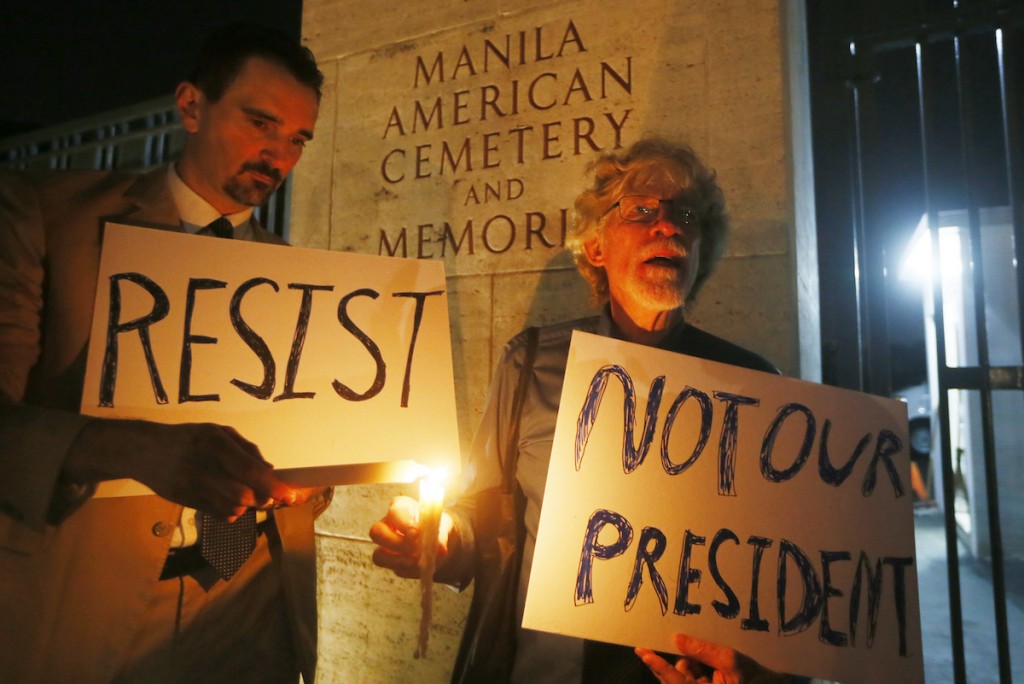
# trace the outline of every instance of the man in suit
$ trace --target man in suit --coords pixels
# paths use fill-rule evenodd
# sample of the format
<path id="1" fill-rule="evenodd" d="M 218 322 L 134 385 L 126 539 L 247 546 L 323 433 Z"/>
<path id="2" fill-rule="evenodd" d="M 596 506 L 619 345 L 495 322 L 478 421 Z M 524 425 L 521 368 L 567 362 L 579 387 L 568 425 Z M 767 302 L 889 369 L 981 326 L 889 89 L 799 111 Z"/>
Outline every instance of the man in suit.
<path id="1" fill-rule="evenodd" d="M 323 77 L 309 51 L 281 34 L 252 26 L 231 26 L 209 39 L 192 78 L 178 87 L 175 100 L 188 139 L 178 163 L 141 175 L 99 172 L 0 173 L 0 621 L 0 678 L 14 682 L 257 681 L 313 681 L 316 655 L 316 588 L 313 519 L 329 502 L 329 492 L 298 489 L 279 479 L 254 445 L 230 428 L 212 424 L 163 425 L 141 421 L 88 418 L 78 413 L 105 220 L 267 242 L 282 242 L 259 226 L 251 212 L 279 187 L 314 134 Z M 198 550 L 203 533 L 189 522 L 251 520 L 257 527 L 256 546 L 238 572 L 215 569 Z M 129 477 L 149 486 L 158 496 L 92 498 L 98 482 Z"/>

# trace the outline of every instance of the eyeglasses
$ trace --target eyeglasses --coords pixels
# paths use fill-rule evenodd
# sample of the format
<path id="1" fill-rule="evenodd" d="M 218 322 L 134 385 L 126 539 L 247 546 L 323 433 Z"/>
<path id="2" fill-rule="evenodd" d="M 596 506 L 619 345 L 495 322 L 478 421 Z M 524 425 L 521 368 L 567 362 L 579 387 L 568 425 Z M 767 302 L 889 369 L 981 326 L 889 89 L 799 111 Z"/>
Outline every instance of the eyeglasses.
<path id="1" fill-rule="evenodd" d="M 651 224 L 657 222 L 662 216 L 661 205 L 666 205 L 666 216 L 673 223 L 681 227 L 688 227 L 700 225 L 696 210 L 684 205 L 676 205 L 674 199 L 661 199 L 653 196 L 631 195 L 622 197 L 607 210 L 605 214 L 617 208 L 621 219 L 628 222 Z"/>

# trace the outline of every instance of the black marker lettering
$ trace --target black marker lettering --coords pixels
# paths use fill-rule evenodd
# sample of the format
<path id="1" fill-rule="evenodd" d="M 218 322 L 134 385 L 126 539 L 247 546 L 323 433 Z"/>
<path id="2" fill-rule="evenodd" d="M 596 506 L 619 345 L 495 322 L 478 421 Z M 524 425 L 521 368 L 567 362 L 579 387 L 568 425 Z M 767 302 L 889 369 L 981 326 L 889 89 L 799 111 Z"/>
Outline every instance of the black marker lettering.
<path id="1" fill-rule="evenodd" d="M 795 543 L 782 539 L 780 543 L 777 584 L 779 625 L 781 634 L 793 634 L 801 632 L 808 628 L 821 610 L 822 596 L 821 583 L 809 558 Z M 790 618 L 786 619 L 787 571 L 789 557 L 793 559 L 799 571 L 803 594 L 800 609 Z"/>
<path id="2" fill-rule="evenodd" d="M 662 615 L 667 614 L 668 600 L 668 594 L 666 585 L 655 565 L 663 554 L 667 545 L 666 537 L 659 529 L 652 527 L 645 527 L 642 531 L 638 545 L 634 567 L 628 586 L 625 608 L 628 612 L 633 606 L 643 581 L 643 567 L 647 567 L 653 587 L 657 596 Z M 650 542 L 654 542 L 654 549 L 649 549 Z"/>
<path id="3" fill-rule="evenodd" d="M 409 346 L 403 384 L 400 406 L 404 408 L 408 406 L 410 391 L 410 383 L 412 363 L 418 333 L 422 319 L 425 299 L 429 296 L 441 295 L 445 291 L 433 291 L 431 292 L 401 292 L 393 293 L 392 297 L 410 297 L 415 299 L 416 303 L 414 317 L 414 323 Z"/>
<path id="4" fill-rule="evenodd" d="M 661 445 L 661 457 L 663 468 L 668 475 L 677 475 L 685 471 L 694 464 L 702 453 L 710 436 L 713 416 L 713 409 L 710 398 L 704 393 L 692 387 L 687 386 L 677 397 L 668 412 L 663 430 Z M 669 442 L 672 429 L 678 413 L 687 400 L 691 398 L 695 398 L 699 406 L 701 418 L 701 427 L 699 437 L 689 458 L 681 464 L 676 464 L 672 462 L 669 452 Z"/>
<path id="5" fill-rule="evenodd" d="M 635 446 L 634 435 L 636 394 L 632 380 L 625 369 L 618 365 L 607 365 L 598 370 L 591 381 L 584 404 L 578 417 L 575 447 L 575 469 L 579 470 L 591 430 L 595 422 L 602 398 L 610 376 L 615 376 L 622 383 L 624 391 L 623 418 L 624 423 L 623 436 L 623 471 L 628 475 L 642 463 L 648 452 L 656 426 L 658 409 L 665 382 L 665 376 L 659 376 L 652 383 L 648 399 L 644 425 L 639 447 Z"/>
<path id="6" fill-rule="evenodd" d="M 255 332 L 244 320 L 241 314 L 241 304 L 242 300 L 249 290 L 258 285 L 270 285 L 275 292 L 279 292 L 279 287 L 276 282 L 266 278 L 259 277 L 246 280 L 236 291 L 232 297 L 229 312 L 232 325 L 241 338 L 257 356 L 263 366 L 264 374 L 263 382 L 259 385 L 251 384 L 237 379 L 232 379 L 231 383 L 255 398 L 264 400 L 271 397 L 276 383 L 276 363 L 264 339 Z"/>
<path id="7" fill-rule="evenodd" d="M 179 369 L 179 388 L 178 399 L 179 403 L 206 401 L 219 401 L 219 394 L 210 394 L 192 395 L 191 388 L 192 344 L 216 344 L 218 339 L 210 336 L 192 334 L 191 329 L 197 290 L 223 289 L 227 284 L 223 281 L 205 278 L 190 278 L 187 288 L 181 361 Z"/>
<path id="8" fill-rule="evenodd" d="M 275 402 L 286 399 L 305 398 L 311 398 L 315 397 L 315 392 L 298 392 L 294 390 L 300 359 L 308 329 L 312 306 L 313 291 L 333 291 L 333 286 L 291 283 L 288 288 L 302 290 L 302 297 L 294 335 L 286 371 L 284 387 L 282 393 L 272 399 Z"/>
<path id="9" fill-rule="evenodd" d="M 685 534 L 683 552 L 681 557 L 678 577 L 676 598 L 674 608 L 674 614 L 681 615 L 699 614 L 702 607 L 698 604 L 690 603 L 688 599 L 689 585 L 693 583 L 699 583 L 702 574 L 700 570 L 691 568 L 692 547 L 696 545 L 704 546 L 706 537 L 695 535 L 688 529 Z"/>
<path id="10" fill-rule="evenodd" d="M 590 516 L 579 563 L 574 600 L 576 605 L 593 603 L 592 571 L 594 558 L 601 560 L 611 559 L 625 552 L 631 542 L 633 533 L 632 527 L 624 517 L 617 513 L 604 509 L 598 509 Z M 599 535 L 606 525 L 613 525 L 619 534 L 616 540 L 612 545 L 603 545 L 598 542 Z"/>
<path id="11" fill-rule="evenodd" d="M 782 407 L 769 427 L 763 440 L 760 457 L 760 467 L 762 475 L 767 481 L 777 483 L 789 480 L 799 472 L 808 459 L 813 445 L 816 432 L 816 420 L 810 409 L 800 403 L 791 403 Z M 792 465 L 784 470 L 777 470 L 772 463 L 772 455 L 776 439 L 780 430 L 786 419 L 795 413 L 800 413 L 804 415 L 806 423 L 803 443 Z"/>
<path id="12" fill-rule="evenodd" d="M 765 549 L 770 548 L 773 544 L 772 539 L 756 536 L 750 536 L 747 541 L 748 545 L 754 546 L 754 551 L 752 559 L 752 577 L 748 616 L 741 620 L 741 629 L 752 631 L 768 631 L 769 623 L 759 615 L 759 580 L 761 563 Z"/>
<path id="13" fill-rule="evenodd" d="M 823 426 L 819 448 L 819 475 L 821 480 L 827 484 L 838 487 L 847 479 L 856 463 L 872 439 L 871 433 L 865 434 L 858 443 L 853 453 L 846 463 L 840 468 L 833 467 L 829 454 L 828 444 L 831 428 L 831 420 L 826 419 Z"/>
<path id="14" fill-rule="evenodd" d="M 837 552 L 821 551 L 823 595 L 819 639 L 824 643 L 836 646 L 845 646 L 848 642 L 847 634 L 832 629 L 829 616 L 829 598 L 843 596 L 842 592 L 831 585 L 831 563 L 838 561 L 847 561 L 851 560 L 851 553 L 844 551 Z"/>
<path id="15" fill-rule="evenodd" d="M 105 352 L 99 386 L 99 406 L 112 408 L 116 382 L 118 359 L 118 335 L 133 330 L 138 330 L 157 404 L 168 404 L 168 399 L 160 378 L 153 353 L 149 332 L 149 326 L 165 318 L 170 310 L 169 300 L 165 292 L 151 279 L 140 273 L 130 272 L 110 275 L 110 298 Z M 124 323 L 120 323 L 121 303 L 121 280 L 127 280 L 141 286 L 153 297 L 153 307 L 148 314 Z"/>
<path id="16" fill-rule="evenodd" d="M 743 405 L 759 406 L 760 401 L 754 398 L 722 392 L 714 392 L 714 398 L 726 402 L 726 411 L 724 416 L 719 448 L 719 473 L 718 494 L 725 496 L 735 496 L 735 461 L 738 438 L 738 406 Z"/>
<path id="17" fill-rule="evenodd" d="M 377 291 L 367 288 L 354 291 L 343 297 L 339 303 L 337 314 L 342 326 L 362 343 L 374 361 L 376 368 L 375 378 L 369 389 L 361 395 L 336 379 L 331 384 L 340 397 L 351 401 L 361 401 L 369 399 L 377 395 L 385 385 L 386 377 L 386 366 L 379 348 L 377 344 L 350 319 L 347 308 L 349 301 L 356 296 L 363 296 L 375 299 L 380 295 Z"/>
<path id="18" fill-rule="evenodd" d="M 738 616 L 740 609 L 740 603 L 735 593 L 722 576 L 718 563 L 718 552 L 721 545 L 727 540 L 739 545 L 739 540 L 735 533 L 728 529 L 722 527 L 715 536 L 709 548 L 708 567 L 714 581 L 726 596 L 726 602 L 722 602 L 716 599 L 711 602 L 717 613 L 723 618 L 732 619 Z"/>

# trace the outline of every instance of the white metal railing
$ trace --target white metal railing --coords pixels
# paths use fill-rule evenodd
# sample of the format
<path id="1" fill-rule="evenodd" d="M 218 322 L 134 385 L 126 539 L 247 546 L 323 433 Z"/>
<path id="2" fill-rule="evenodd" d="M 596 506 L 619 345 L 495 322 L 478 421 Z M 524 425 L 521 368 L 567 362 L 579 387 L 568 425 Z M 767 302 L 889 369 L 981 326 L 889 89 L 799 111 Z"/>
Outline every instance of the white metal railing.
<path id="1" fill-rule="evenodd" d="M 176 159 L 184 146 L 186 135 L 178 119 L 174 98 L 166 96 L 61 124 L 0 139 L 0 167 L 20 170 L 71 169 L 143 172 Z M 262 225 L 273 232 L 285 236 L 290 203 L 290 177 L 267 204 L 257 209 L 256 214 Z"/>
<path id="2" fill-rule="evenodd" d="M 177 119 L 173 97 L 164 97 L 10 137 L 0 140 L 0 166 L 18 169 L 80 169 L 144 171 L 175 158 L 184 144 L 184 133 Z"/>

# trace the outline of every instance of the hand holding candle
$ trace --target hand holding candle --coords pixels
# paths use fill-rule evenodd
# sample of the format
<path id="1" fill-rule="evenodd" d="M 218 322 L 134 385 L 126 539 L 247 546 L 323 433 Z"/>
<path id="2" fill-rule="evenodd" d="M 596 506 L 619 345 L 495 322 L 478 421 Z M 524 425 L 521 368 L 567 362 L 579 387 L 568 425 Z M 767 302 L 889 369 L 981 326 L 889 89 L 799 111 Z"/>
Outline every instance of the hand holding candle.
<path id="1" fill-rule="evenodd" d="M 419 637 L 414 657 L 419 658 L 426 655 L 429 636 L 429 630 L 432 618 L 433 578 L 435 570 L 438 537 L 444 498 L 444 489 L 441 483 L 441 474 L 432 471 L 429 475 L 420 480 L 420 489 L 418 519 L 419 535 L 419 562 L 421 589 L 421 617 Z"/>

